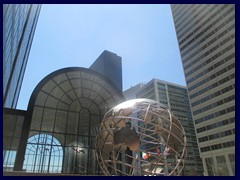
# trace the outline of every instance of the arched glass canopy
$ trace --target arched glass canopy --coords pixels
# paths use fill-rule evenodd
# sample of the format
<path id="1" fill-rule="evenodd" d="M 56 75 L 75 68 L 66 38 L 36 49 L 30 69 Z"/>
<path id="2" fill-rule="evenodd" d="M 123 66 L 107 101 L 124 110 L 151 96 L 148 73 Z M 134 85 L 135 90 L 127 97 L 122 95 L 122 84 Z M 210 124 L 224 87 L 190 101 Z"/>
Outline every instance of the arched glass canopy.
<path id="1" fill-rule="evenodd" d="M 40 169 L 40 172 L 47 172 L 47 173 L 54 172 L 49 165 L 52 161 L 51 157 L 56 159 L 54 160 L 62 163 L 61 168 L 57 168 L 63 173 L 99 174 L 101 172 L 95 159 L 95 138 L 104 114 L 110 109 L 125 100 L 121 92 L 114 86 L 112 82 L 100 74 L 90 69 L 73 67 L 75 68 L 66 68 L 53 72 L 41 81 L 35 89 L 31 97 L 28 108 L 30 116 L 30 127 L 29 138 L 25 155 L 25 158 L 32 149 L 38 147 L 45 147 L 50 150 L 45 153 L 46 158 L 49 158 L 48 163 L 44 161 L 44 171 L 41 171 L 41 167 L 37 167 L 37 164 L 28 164 L 32 170 Z M 49 154 L 52 148 L 58 147 L 58 146 L 62 148 L 62 154 L 57 157 Z M 44 139 L 43 137 L 47 138 L 46 143 L 40 142 L 40 138 Z M 34 140 L 36 147 L 31 146 L 32 143 L 31 138 L 35 138 Z M 60 144 L 56 146 L 56 142 Z M 25 165 L 27 160 L 25 159 Z"/>

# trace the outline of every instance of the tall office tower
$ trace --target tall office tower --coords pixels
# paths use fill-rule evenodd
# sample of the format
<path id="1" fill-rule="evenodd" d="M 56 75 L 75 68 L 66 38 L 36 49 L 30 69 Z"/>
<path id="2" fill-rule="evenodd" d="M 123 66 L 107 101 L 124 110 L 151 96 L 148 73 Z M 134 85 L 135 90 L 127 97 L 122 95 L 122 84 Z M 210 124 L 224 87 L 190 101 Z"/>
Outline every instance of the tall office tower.
<path id="1" fill-rule="evenodd" d="M 100 73 L 110 80 L 121 92 L 122 90 L 122 58 L 116 54 L 106 50 L 102 51 L 104 52 L 95 60 L 95 62 L 88 68 L 94 70 Z"/>
<path id="2" fill-rule="evenodd" d="M 23 79 L 25 70 L 27 63 L 30 50 L 34 34 L 40 11 L 42 5 L 18 4 L 4 4 L 3 7 L 3 106 L 10 108 L 16 108 L 17 103 Z"/>
<path id="3" fill-rule="evenodd" d="M 194 4 L 178 5 L 176 4 L 171 6 L 177 36 L 180 50 L 185 77 L 191 105 L 200 151 L 200 155 L 202 159 L 204 167 L 204 173 L 207 175 L 235 175 L 235 5 L 231 4 Z"/>
<path id="4" fill-rule="evenodd" d="M 199 151 L 196 138 L 191 111 L 190 106 L 188 95 L 186 87 L 178 85 L 157 79 L 153 79 L 142 87 L 141 87 L 139 91 L 133 90 L 138 93 L 136 95 L 137 98 L 146 98 L 151 99 L 157 101 L 161 103 L 170 109 L 175 116 L 176 116 L 183 126 L 186 134 L 187 140 L 187 156 L 185 162 L 185 166 L 184 170 L 183 175 L 203 175 L 203 171 L 202 162 L 199 155 Z M 131 88 L 123 92 L 126 98 L 129 97 L 129 92 L 131 93 L 131 97 L 133 96 Z M 136 87 L 134 85 L 133 89 Z"/>

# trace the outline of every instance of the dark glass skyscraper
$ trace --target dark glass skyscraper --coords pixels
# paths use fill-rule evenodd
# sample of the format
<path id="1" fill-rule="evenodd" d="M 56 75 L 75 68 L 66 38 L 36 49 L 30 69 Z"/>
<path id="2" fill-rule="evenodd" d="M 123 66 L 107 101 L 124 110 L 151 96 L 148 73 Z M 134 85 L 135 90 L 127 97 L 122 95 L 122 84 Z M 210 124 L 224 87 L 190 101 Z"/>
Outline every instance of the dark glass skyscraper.
<path id="1" fill-rule="evenodd" d="M 187 86 L 191 104 L 194 121 L 200 150 L 200 154 L 203 161 L 205 175 L 235 175 L 235 5 L 231 4 L 193 4 L 181 5 L 176 4 L 171 5 L 182 61 Z"/>
<path id="2" fill-rule="evenodd" d="M 96 61 L 88 68 L 96 71 L 100 73 L 110 80 L 121 92 L 122 90 L 122 58 L 116 54 L 106 50 L 96 59 Z"/>
<path id="3" fill-rule="evenodd" d="M 16 108 L 17 103 L 23 79 L 25 70 L 27 63 L 30 50 L 40 11 L 42 5 L 34 4 L 35 5 L 27 4 L 4 4 L 3 7 L 3 106 L 10 108 Z"/>

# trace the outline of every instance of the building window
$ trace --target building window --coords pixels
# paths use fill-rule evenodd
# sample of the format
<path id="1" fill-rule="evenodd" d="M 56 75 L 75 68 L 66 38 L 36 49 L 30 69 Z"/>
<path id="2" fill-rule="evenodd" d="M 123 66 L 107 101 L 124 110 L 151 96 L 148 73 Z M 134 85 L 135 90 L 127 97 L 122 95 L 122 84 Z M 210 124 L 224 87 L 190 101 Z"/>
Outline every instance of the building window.
<path id="1" fill-rule="evenodd" d="M 3 160 L 4 158 L 3 166 L 3 170 L 6 171 L 13 171 L 13 169 L 15 161 L 16 155 L 16 151 L 10 150 L 4 150 L 3 153 Z"/>
<path id="2" fill-rule="evenodd" d="M 213 158 L 205 158 L 206 167 L 207 167 L 208 176 L 213 176 L 214 175 L 213 170 L 213 164 L 214 166 L 213 162 Z"/>
<path id="3" fill-rule="evenodd" d="M 57 139 L 50 135 L 46 134 L 38 134 L 29 138 L 27 146 L 24 164 L 23 169 L 23 171 L 29 172 L 46 173 L 61 173 L 62 169 L 63 157 L 63 151 L 62 147 Z"/>
<path id="4" fill-rule="evenodd" d="M 22 130 L 22 128 L 24 120 L 24 116 L 17 113 L 21 113 L 18 111 L 11 112 L 10 109 L 3 109 L 6 111 L 4 115 L 3 128 L 3 170 L 6 171 L 13 171 L 16 158 L 16 155 L 20 145 L 19 146 Z"/>
<path id="5" fill-rule="evenodd" d="M 220 176 L 227 176 L 229 175 L 228 168 L 227 168 L 225 156 L 216 156 L 217 165 L 216 165 L 214 169 L 215 171 L 215 175 Z"/>
<path id="6" fill-rule="evenodd" d="M 234 176 L 235 174 L 235 154 L 230 154 L 228 155 L 231 166 Z"/>

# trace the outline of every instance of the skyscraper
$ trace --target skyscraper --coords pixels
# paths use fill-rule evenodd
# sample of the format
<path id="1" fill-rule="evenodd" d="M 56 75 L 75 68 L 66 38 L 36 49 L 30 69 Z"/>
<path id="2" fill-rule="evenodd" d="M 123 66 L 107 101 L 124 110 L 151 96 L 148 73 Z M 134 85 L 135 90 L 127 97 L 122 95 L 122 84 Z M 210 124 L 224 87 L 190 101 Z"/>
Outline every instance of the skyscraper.
<path id="1" fill-rule="evenodd" d="M 12 108 L 16 108 L 17 103 L 25 71 L 32 42 L 41 7 L 41 5 L 33 4 L 35 5 L 25 4 L 4 4 L 3 7 L 3 103 L 4 107 Z"/>
<path id="2" fill-rule="evenodd" d="M 103 52 L 95 61 L 89 68 L 100 73 L 110 80 L 121 92 L 122 90 L 122 58 L 116 54 L 106 50 L 103 51 Z"/>
<path id="3" fill-rule="evenodd" d="M 187 140 L 187 156 L 185 161 L 185 165 L 183 175 L 203 175 L 203 169 L 201 160 L 199 155 L 199 151 L 196 138 L 193 122 L 188 95 L 186 87 L 178 85 L 157 79 L 153 79 L 143 86 L 137 85 L 125 91 L 124 94 L 125 98 L 129 97 L 133 97 L 133 91 L 136 91 L 136 98 L 144 98 L 151 99 L 157 101 L 161 103 L 171 110 L 171 111 L 178 119 L 181 123 L 184 128 L 186 134 Z M 138 92 L 135 88 L 139 87 Z M 130 94 L 132 96 L 129 96 L 129 92 Z"/>
<path id="4" fill-rule="evenodd" d="M 235 175 L 235 5 L 229 4 L 193 4 L 181 5 L 173 4 L 171 7 L 176 30 L 182 61 L 188 91 L 198 140 L 198 144 L 200 149 L 200 154 L 203 162 L 205 175 Z"/>

